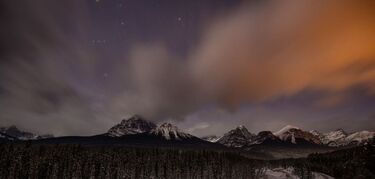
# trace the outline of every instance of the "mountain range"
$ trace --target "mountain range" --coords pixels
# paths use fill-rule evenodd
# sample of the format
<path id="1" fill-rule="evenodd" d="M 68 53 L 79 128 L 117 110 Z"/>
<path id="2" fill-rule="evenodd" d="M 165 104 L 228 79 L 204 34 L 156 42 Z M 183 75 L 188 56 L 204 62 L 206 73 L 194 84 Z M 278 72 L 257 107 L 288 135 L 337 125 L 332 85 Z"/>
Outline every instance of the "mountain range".
<path id="1" fill-rule="evenodd" d="M 222 144 L 228 147 L 238 147 L 236 148 L 252 145 L 258 145 L 264 143 L 271 143 L 272 140 L 275 143 L 283 143 L 299 145 L 305 144 L 326 146 L 333 147 L 339 147 L 351 145 L 360 145 L 364 144 L 369 141 L 374 139 L 375 135 L 375 132 L 366 131 L 362 131 L 354 132 L 349 134 L 342 129 L 337 129 L 337 130 L 325 133 L 321 133 L 315 130 L 309 131 L 305 131 L 299 128 L 294 126 L 288 125 L 284 127 L 278 131 L 274 132 L 268 131 L 262 131 L 257 134 L 250 133 L 244 126 L 241 125 L 236 128 L 226 133 L 221 137 L 213 136 L 202 137 L 202 139 L 212 142 Z"/>
<path id="2" fill-rule="evenodd" d="M 12 125 L 13 126 L 5 127 L 0 127 L 0 138 L 4 139 L 13 140 L 34 140 L 46 138 L 51 138 L 54 136 L 49 134 L 43 135 L 38 135 L 30 132 L 26 132 L 19 129 L 16 126 Z"/>
<path id="3" fill-rule="evenodd" d="M 199 138 L 181 130 L 176 126 L 169 123 L 164 123 L 159 126 L 150 121 L 148 121 L 139 115 L 135 115 L 127 119 L 124 119 L 119 123 L 110 128 L 106 133 L 92 136 L 76 136 L 54 137 L 50 135 L 38 135 L 28 132 L 21 131 L 15 126 L 0 128 L 0 140 L 11 141 L 23 141 L 28 140 L 35 143 L 48 144 L 67 144 L 96 145 L 121 145 L 151 147 L 149 146 L 210 149 L 229 150 L 237 150 L 244 151 L 264 157 L 269 158 L 302 157 L 306 156 L 311 153 L 338 150 L 338 148 L 355 146 L 364 144 L 374 139 L 375 132 L 364 131 L 360 131 L 352 133 L 346 133 L 344 130 L 340 129 L 326 133 L 321 133 L 317 131 L 306 131 L 294 126 L 288 125 L 276 132 L 266 131 L 262 131 L 257 134 L 249 132 L 245 126 L 241 125 L 219 137 L 213 135 Z"/>

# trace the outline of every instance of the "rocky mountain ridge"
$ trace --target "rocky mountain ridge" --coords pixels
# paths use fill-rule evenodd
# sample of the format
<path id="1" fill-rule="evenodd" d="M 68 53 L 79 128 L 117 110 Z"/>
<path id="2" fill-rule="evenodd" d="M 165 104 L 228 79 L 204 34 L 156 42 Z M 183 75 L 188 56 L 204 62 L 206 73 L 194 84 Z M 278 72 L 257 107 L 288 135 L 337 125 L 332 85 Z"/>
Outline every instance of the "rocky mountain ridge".
<path id="1" fill-rule="evenodd" d="M 319 145 L 333 147 L 339 147 L 351 145 L 362 145 L 366 143 L 371 140 L 374 140 L 375 132 L 365 131 L 360 131 L 349 134 L 341 129 L 325 133 L 321 133 L 315 130 L 309 131 L 305 131 L 295 126 L 287 125 L 278 131 L 274 132 L 266 131 L 261 131 L 256 135 L 249 132 L 244 126 L 240 126 L 226 133 L 221 137 L 212 138 L 208 141 L 206 136 L 204 137 L 207 141 L 219 143 L 224 145 L 228 147 L 239 147 L 255 145 L 259 145 L 263 143 L 279 143 L 281 142 L 298 145 L 299 144 L 304 144 Z M 213 139 L 221 139 L 219 140 L 211 140 Z"/>

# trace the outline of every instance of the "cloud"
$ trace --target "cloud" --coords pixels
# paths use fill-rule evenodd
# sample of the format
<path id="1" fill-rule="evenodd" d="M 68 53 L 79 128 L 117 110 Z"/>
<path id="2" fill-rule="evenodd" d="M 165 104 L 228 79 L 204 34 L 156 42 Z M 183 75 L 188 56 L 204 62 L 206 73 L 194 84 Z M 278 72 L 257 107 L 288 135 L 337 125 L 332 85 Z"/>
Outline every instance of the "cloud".
<path id="1" fill-rule="evenodd" d="M 345 102 L 347 90 L 359 86 L 365 89 L 365 95 L 375 95 L 375 10 L 373 1 L 333 1 L 325 2 L 292 0 L 279 2 L 264 1 L 248 4 L 243 4 L 231 12 L 219 16 L 205 28 L 201 30 L 201 37 L 192 49 L 186 49 L 188 55 L 184 56 L 175 53 L 161 40 L 142 42 L 133 45 L 132 49 L 110 46 L 112 54 L 108 55 L 108 51 L 86 45 L 93 40 L 88 35 L 99 33 L 89 28 L 92 21 L 87 4 L 83 2 L 55 3 L 58 1 L 28 2 L 21 6 L 14 2 L 1 3 L 2 11 L 0 19 L 7 23 L 6 28 L 0 28 L 0 79 L 0 125 L 15 125 L 35 131 L 41 131 L 55 134 L 86 135 L 102 132 L 125 116 L 137 113 L 157 122 L 172 119 L 180 123 L 188 115 L 208 106 L 218 106 L 230 110 L 239 108 L 244 103 L 252 103 L 259 104 L 282 97 L 290 97 L 309 90 L 326 93 L 312 103 L 323 107 Z M 206 123 L 218 130 L 227 126 L 219 124 L 212 124 L 212 119 Z M 270 122 L 270 126 L 276 126 L 277 122 Z M 226 119 L 233 117 L 226 113 Z M 124 51 L 126 57 L 119 56 Z M 71 10 L 66 14 L 66 9 Z"/>
<path id="2" fill-rule="evenodd" d="M 296 1 L 270 2 L 266 1 L 255 6 L 246 6 L 241 8 L 227 17 L 219 19 L 217 23 L 210 27 L 196 51 L 191 58 L 193 70 L 197 80 L 204 89 L 212 94 L 228 107 L 246 102 L 259 102 L 283 96 L 290 96 L 305 90 L 320 90 L 332 93 L 339 93 L 358 85 L 365 86 L 369 93 L 374 91 L 375 71 L 375 27 L 374 4 L 368 1 L 355 2 L 351 1 L 333 1 L 327 2 L 305 1 Z"/>
<path id="3" fill-rule="evenodd" d="M 131 57 L 133 63 L 131 75 L 137 88 L 134 100 L 124 108 L 136 107 L 142 110 L 132 110 L 148 114 L 151 118 L 155 117 L 160 118 L 184 116 L 189 113 L 202 107 L 216 103 L 227 109 L 235 109 L 245 103 L 260 103 L 286 96 L 292 96 L 305 91 L 317 91 L 323 93 L 311 104 L 322 107 L 331 107 L 346 101 L 345 96 L 351 88 L 359 86 L 364 87 L 369 96 L 375 89 L 375 42 L 374 5 L 369 1 L 358 2 L 348 1 L 337 2 L 295 1 L 272 2 L 266 1 L 253 4 L 244 4 L 229 14 L 221 16 L 204 31 L 199 43 L 190 53 L 187 60 L 179 59 L 161 44 L 138 46 Z"/>
<path id="4" fill-rule="evenodd" d="M 199 100 L 198 98 L 197 87 L 192 80 L 185 63 L 175 55 L 171 54 L 163 45 L 157 44 L 145 44 L 134 47 L 131 51 L 129 59 L 130 61 L 128 68 L 130 78 L 128 83 L 132 84 L 120 94 L 114 97 L 112 109 L 119 111 L 126 114 L 141 114 L 146 117 L 158 121 L 173 118 L 177 121 L 183 115 L 191 111 L 197 104 Z"/>
<path id="5" fill-rule="evenodd" d="M 92 76 L 92 69 L 95 58 L 90 58 L 91 50 L 82 47 L 80 41 L 85 39 L 85 35 L 74 37 L 64 31 L 63 27 L 69 26 L 71 31 L 79 34 L 86 19 L 83 15 L 86 11 L 84 4 L 79 2 L 59 3 L 48 1 L 33 2 L 27 1 L 20 5 L 16 2 L 2 2 L 1 7 L 5 9 L 0 19 L 6 23 L 0 32 L 1 39 L 0 44 L 0 90 L 0 125 L 16 125 L 21 128 L 34 132 L 51 133 L 55 135 L 70 134 L 84 134 L 98 132 L 102 121 L 97 121 L 97 113 L 91 109 L 91 101 L 88 90 L 82 93 L 82 81 L 89 81 L 90 79 L 81 80 L 86 76 Z M 66 15 L 65 8 L 70 9 L 70 15 Z M 86 129 L 81 128 L 86 125 Z"/>
<path id="6" fill-rule="evenodd" d="M 208 128 L 209 127 L 211 126 L 207 123 L 199 123 L 187 129 L 187 132 L 191 133 L 196 131 L 197 130 L 204 130 Z"/>

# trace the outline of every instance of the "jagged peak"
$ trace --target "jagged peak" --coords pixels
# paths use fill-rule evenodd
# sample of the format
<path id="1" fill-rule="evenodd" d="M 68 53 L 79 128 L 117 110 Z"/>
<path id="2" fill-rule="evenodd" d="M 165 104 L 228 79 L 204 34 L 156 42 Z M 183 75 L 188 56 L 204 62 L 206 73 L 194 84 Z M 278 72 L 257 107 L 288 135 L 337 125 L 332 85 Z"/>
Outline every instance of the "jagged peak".
<path id="1" fill-rule="evenodd" d="M 134 115 L 130 117 L 126 118 L 121 121 L 121 123 L 133 123 L 140 122 L 144 122 L 148 123 L 153 124 L 156 126 L 157 125 L 152 122 L 144 118 L 143 116 L 137 114 L 135 115 Z"/>
<path id="2" fill-rule="evenodd" d="M 157 129 L 171 131 L 177 131 L 179 130 L 177 126 L 173 125 L 170 123 L 164 122 L 166 123 L 162 123 L 158 128 L 157 126 Z"/>
<path id="3" fill-rule="evenodd" d="M 230 147 L 241 147 L 249 143 L 255 136 L 255 134 L 250 133 L 245 126 L 241 125 L 237 127 L 224 134 L 224 136 L 220 138 L 217 142 Z"/>
<path id="4" fill-rule="evenodd" d="M 152 133 L 163 137 L 168 140 L 174 139 L 176 140 L 180 140 L 186 138 L 191 138 L 192 136 L 192 135 L 185 133 L 179 130 L 177 126 L 173 125 L 170 123 L 165 122 L 156 128 Z"/>
<path id="5" fill-rule="evenodd" d="M 340 129 L 337 129 L 333 131 L 325 133 L 323 135 L 333 139 L 345 138 L 344 137 L 348 136 L 348 132 L 347 134 L 343 129 L 339 128 Z"/>
<path id="6" fill-rule="evenodd" d="M 237 126 L 237 129 L 242 129 L 240 130 L 245 129 L 247 130 L 245 126 L 241 125 Z"/>
<path id="7" fill-rule="evenodd" d="M 123 123 L 131 121 L 138 121 L 142 120 L 143 121 L 148 121 L 144 119 L 141 115 L 136 114 L 132 116 L 131 117 L 125 118 L 120 122 Z"/>
<path id="8" fill-rule="evenodd" d="M 146 120 L 142 117 L 139 115 L 134 115 L 130 117 L 122 120 L 119 124 L 117 124 L 108 130 L 108 135 L 114 137 L 119 137 L 125 135 L 135 134 L 142 133 L 146 133 L 150 132 L 157 127 L 156 124 L 155 124 L 150 121 Z"/>

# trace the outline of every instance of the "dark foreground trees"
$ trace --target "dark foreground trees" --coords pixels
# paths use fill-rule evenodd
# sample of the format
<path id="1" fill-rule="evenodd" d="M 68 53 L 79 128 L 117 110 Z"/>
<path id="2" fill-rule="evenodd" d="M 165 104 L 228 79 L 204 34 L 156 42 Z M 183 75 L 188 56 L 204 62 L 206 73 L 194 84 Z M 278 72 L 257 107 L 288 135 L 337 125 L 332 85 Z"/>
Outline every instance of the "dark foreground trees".
<path id="1" fill-rule="evenodd" d="M 195 179 L 204 178 L 233 178 L 237 179 L 246 178 L 257 178 L 259 174 L 256 169 L 256 162 L 233 153 L 215 151 L 166 149 L 160 149 L 99 146 L 93 147 L 73 145 L 38 145 L 16 144 L 0 144 L 0 178 L 133 178 L 137 179 L 142 178 L 164 178 L 168 179 L 189 178 Z"/>
<path id="2" fill-rule="evenodd" d="M 367 144 L 367 145 L 351 148 L 323 154 L 310 154 L 308 158 L 294 159 L 286 159 L 274 161 L 270 161 L 270 166 L 275 167 L 281 166 L 285 168 L 290 167 L 294 167 L 296 174 L 302 178 L 311 178 L 311 171 L 321 172 L 327 174 L 336 178 L 353 179 L 375 179 L 375 146 L 372 144 Z"/>
<path id="3" fill-rule="evenodd" d="M 135 179 L 150 178 L 173 179 L 237 179 L 260 178 L 265 170 L 263 169 L 277 167 L 290 168 L 294 168 L 294 173 L 300 177 L 308 179 L 313 177 L 312 172 L 319 172 L 327 174 L 336 178 L 375 178 L 375 146 L 369 145 L 323 154 L 312 154 L 308 158 L 298 159 L 288 159 L 268 161 L 264 161 L 249 159 L 237 152 L 205 150 L 189 149 L 177 149 L 156 147 L 140 148 L 120 146 L 91 146 L 69 145 L 51 145 L 29 144 L 25 143 L 6 143 L 0 144 L 0 178 L 113 178 L 124 178 Z"/>

